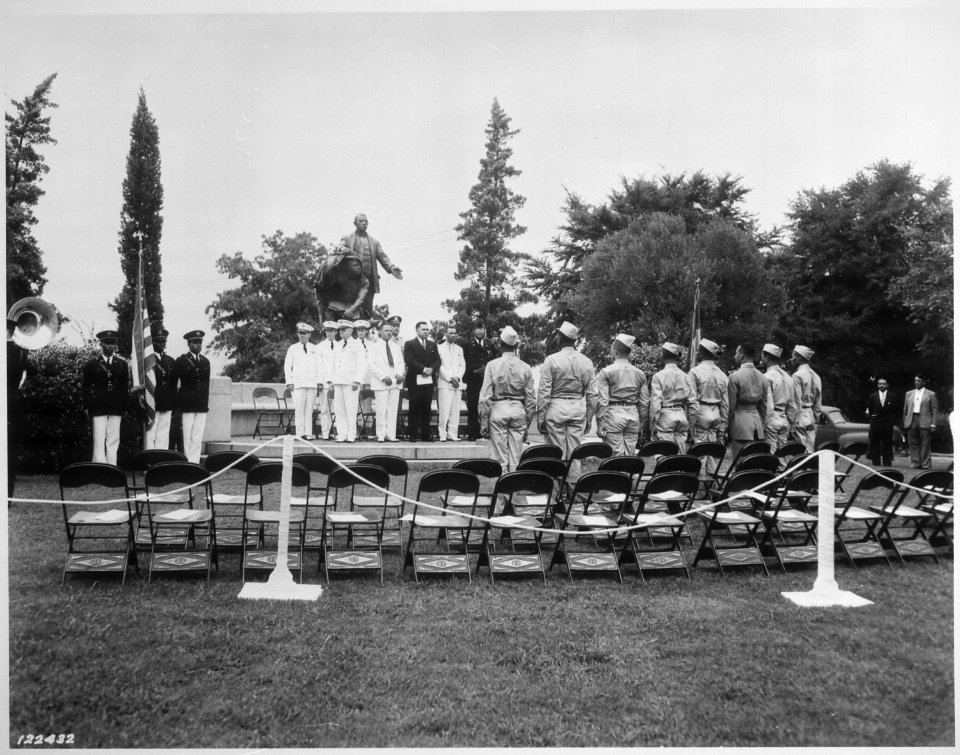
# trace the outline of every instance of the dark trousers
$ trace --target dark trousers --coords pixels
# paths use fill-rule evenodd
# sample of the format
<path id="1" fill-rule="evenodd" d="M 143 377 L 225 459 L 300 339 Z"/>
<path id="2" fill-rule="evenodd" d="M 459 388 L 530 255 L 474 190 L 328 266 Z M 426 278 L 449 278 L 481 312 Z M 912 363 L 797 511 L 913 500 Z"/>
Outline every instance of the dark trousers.
<path id="1" fill-rule="evenodd" d="M 480 381 L 471 376 L 467 385 L 466 395 L 468 412 L 467 429 L 468 438 L 473 439 L 479 438 L 481 434 L 478 406 L 480 392 L 482 385 Z"/>
<path id="2" fill-rule="evenodd" d="M 882 466 L 889 467 L 892 463 L 894 454 L 893 441 L 893 431 L 894 423 L 891 418 L 877 418 L 870 421 L 868 457 L 875 466 Z"/>
<path id="3" fill-rule="evenodd" d="M 432 385 L 414 386 L 409 387 L 408 435 L 411 440 L 431 440 L 430 426 L 431 414 L 431 408 L 434 386 Z"/>
<path id="4" fill-rule="evenodd" d="M 907 432 L 911 463 L 922 468 L 929 468 L 931 465 L 931 457 L 930 428 L 920 428 L 919 419 L 914 416 Z"/>

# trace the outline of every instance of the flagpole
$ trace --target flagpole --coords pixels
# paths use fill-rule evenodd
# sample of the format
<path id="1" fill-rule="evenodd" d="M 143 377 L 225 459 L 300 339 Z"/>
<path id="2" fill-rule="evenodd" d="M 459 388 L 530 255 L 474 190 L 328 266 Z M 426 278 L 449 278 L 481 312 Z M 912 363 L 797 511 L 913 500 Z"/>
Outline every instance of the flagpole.
<path id="1" fill-rule="evenodd" d="M 688 369 L 695 367 L 697 363 L 697 351 L 699 347 L 701 326 L 699 309 L 700 301 L 700 279 L 698 278 L 696 282 L 696 286 L 691 327 L 691 336 L 690 345 L 688 351 Z"/>

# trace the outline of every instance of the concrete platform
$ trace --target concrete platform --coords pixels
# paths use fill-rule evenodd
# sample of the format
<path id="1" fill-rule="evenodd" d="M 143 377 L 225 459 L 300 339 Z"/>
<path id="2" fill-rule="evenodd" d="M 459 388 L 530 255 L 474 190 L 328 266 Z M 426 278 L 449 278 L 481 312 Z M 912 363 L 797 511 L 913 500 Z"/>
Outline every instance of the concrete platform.
<path id="1" fill-rule="evenodd" d="M 403 457 L 411 464 L 435 464 L 455 461 L 467 458 L 491 458 L 489 441 L 426 442 L 395 442 L 357 441 L 353 443 L 338 443 L 331 441 L 313 441 L 309 443 L 300 439 L 296 439 L 293 453 L 309 453 L 315 451 L 310 444 L 315 444 L 336 458 L 347 461 L 354 461 L 365 456 L 375 454 L 386 454 Z M 209 441 L 204 444 L 204 454 L 228 450 L 251 451 L 268 439 L 240 436 L 227 441 Z M 282 454 L 282 442 L 277 442 L 258 451 L 257 456 L 262 459 L 280 458 Z"/>

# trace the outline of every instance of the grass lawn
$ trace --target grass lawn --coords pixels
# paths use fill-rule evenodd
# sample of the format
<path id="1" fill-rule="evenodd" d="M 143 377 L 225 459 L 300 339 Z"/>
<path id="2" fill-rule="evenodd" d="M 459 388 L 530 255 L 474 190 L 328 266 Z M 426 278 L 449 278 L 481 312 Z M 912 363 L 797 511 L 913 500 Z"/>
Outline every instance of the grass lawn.
<path id="1" fill-rule="evenodd" d="M 225 555 L 209 583 L 195 576 L 120 579 L 71 576 L 59 586 L 66 545 L 60 508 L 14 504 L 9 508 L 10 745 L 22 734 L 72 733 L 81 748 L 534 746 L 945 746 L 954 744 L 953 560 L 864 565 L 856 572 L 838 560 L 839 585 L 875 602 L 861 609 L 801 609 L 780 596 L 782 591 L 811 589 L 815 573 L 811 568 L 764 575 L 742 570 L 722 579 L 710 563 L 693 571 L 691 580 L 671 575 L 640 579 L 630 570 L 621 585 L 610 579 L 579 579 L 571 585 L 562 569 L 550 571 L 546 587 L 540 581 L 436 580 L 416 586 L 395 552 L 388 554 L 383 587 L 371 577 L 339 577 L 315 604 L 240 600 L 239 555 Z M 54 476 L 19 479 L 17 496 L 57 498 Z M 306 581 L 320 582 L 312 560 Z"/>

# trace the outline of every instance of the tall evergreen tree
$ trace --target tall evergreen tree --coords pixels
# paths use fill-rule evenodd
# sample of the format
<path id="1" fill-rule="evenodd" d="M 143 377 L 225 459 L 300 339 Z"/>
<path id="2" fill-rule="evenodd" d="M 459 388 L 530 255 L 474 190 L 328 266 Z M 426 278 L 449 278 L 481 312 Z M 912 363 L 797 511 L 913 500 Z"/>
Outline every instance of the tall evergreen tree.
<path id="1" fill-rule="evenodd" d="M 52 74 L 41 82 L 30 96 L 21 101 L 11 100 L 17 114 L 5 113 L 6 193 L 6 289 L 7 309 L 21 297 L 42 295 L 46 280 L 46 268 L 42 261 L 42 253 L 32 233 L 32 227 L 38 222 L 32 211 L 44 193 L 40 186 L 43 175 L 50 170 L 38 148 L 46 144 L 57 144 L 50 134 L 50 116 L 44 116 L 45 109 L 58 107 L 47 98 L 56 74 Z"/>
<path id="2" fill-rule="evenodd" d="M 131 141 L 127 159 L 127 173 L 123 183 L 123 209 L 121 215 L 120 241 L 118 249 L 126 282 L 111 307 L 117 315 L 119 336 L 118 351 L 126 355 L 131 353 L 131 334 L 134 312 L 139 248 L 142 241 L 144 269 L 143 274 L 145 297 L 151 322 L 162 322 L 164 313 L 161 296 L 161 273 L 160 245 L 163 220 L 160 213 L 163 205 L 163 194 L 158 129 L 154 118 L 148 109 L 145 94 L 141 87 L 130 131 Z"/>
<path id="3" fill-rule="evenodd" d="M 509 163 L 513 151 L 508 145 L 508 140 L 520 131 L 510 129 L 510 119 L 494 98 L 489 122 L 486 128 L 486 154 L 481 160 L 479 179 L 469 192 L 471 208 L 460 214 L 462 222 L 455 227 L 459 239 L 466 242 L 460 253 L 460 259 L 455 278 L 470 284 L 461 291 L 461 298 L 445 300 L 444 305 L 453 315 L 453 320 L 461 331 L 469 330 L 469 323 L 479 315 L 494 327 L 518 320 L 515 313 L 517 304 L 535 300 L 534 296 L 520 285 L 516 272 L 517 265 L 528 258 L 526 254 L 510 250 L 509 242 L 523 234 L 527 229 L 515 223 L 515 214 L 525 203 L 526 199 L 508 187 L 507 181 L 521 173 Z"/>

